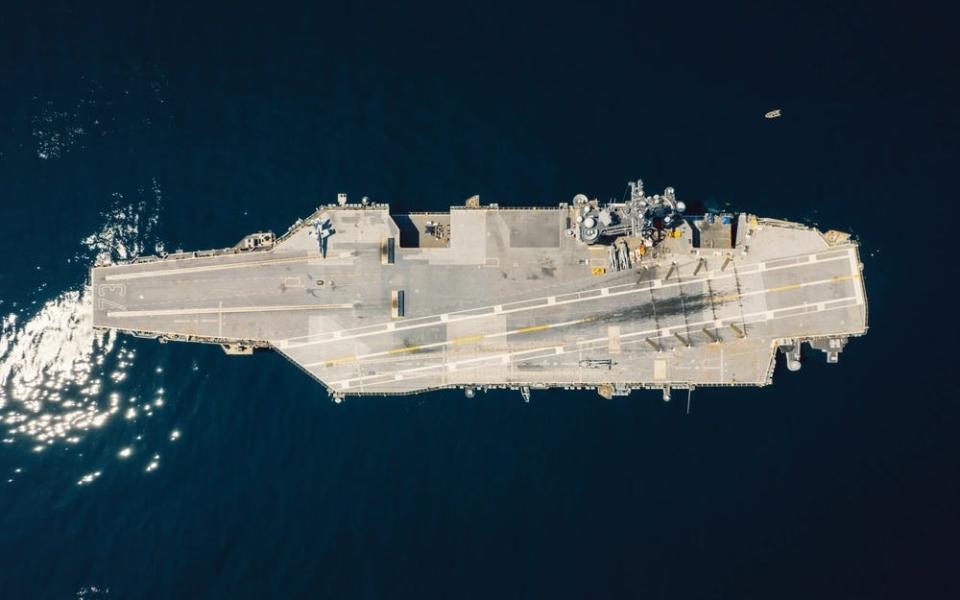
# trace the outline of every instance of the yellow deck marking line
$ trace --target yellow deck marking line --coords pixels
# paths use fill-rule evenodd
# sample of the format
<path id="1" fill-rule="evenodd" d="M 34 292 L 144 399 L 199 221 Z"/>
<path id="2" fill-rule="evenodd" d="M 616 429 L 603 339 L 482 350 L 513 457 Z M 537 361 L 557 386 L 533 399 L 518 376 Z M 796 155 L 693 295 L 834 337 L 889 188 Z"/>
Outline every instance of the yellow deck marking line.
<path id="1" fill-rule="evenodd" d="M 552 326 L 548 324 L 540 325 L 530 326 L 518 329 L 515 332 L 519 334 L 525 333 L 529 333 L 538 331 L 542 331 L 551 328 Z"/>
<path id="2" fill-rule="evenodd" d="M 466 336 L 453 339 L 450 343 L 457 345 L 473 343 L 478 342 L 483 340 L 485 336 L 483 335 L 476 335 L 472 336 Z"/>
<path id="3" fill-rule="evenodd" d="M 414 345 L 412 346 L 402 347 L 389 350 L 385 353 L 390 354 L 398 354 L 411 352 L 415 352 L 421 349 L 423 347 L 419 345 Z"/>
<path id="4" fill-rule="evenodd" d="M 317 304 L 313 305 L 289 305 L 253 307 L 214 307 L 179 309 L 137 310 L 117 311 L 107 311 L 106 316 L 110 318 L 120 318 L 166 316 L 216 314 L 297 311 L 312 310 L 345 309 L 353 308 L 353 304 Z"/>
<path id="5" fill-rule="evenodd" d="M 258 266 L 324 260 L 317 256 L 306 256 L 304 257 L 278 258 L 270 260 L 234 262 L 217 265 L 207 265 L 192 267 L 186 267 L 115 274 L 105 276 L 105 281 L 114 281 L 134 279 L 142 279 L 198 272 L 202 272 Z M 142 263 L 142 265 L 159 264 L 161 260 L 156 263 Z M 199 258 L 216 258 L 214 257 L 196 257 Z"/>
<path id="6" fill-rule="evenodd" d="M 390 331 L 381 330 L 357 333 L 350 335 L 349 331 L 355 331 L 360 328 L 355 328 L 329 332 L 297 336 L 278 341 L 281 348 L 287 349 L 325 343 L 333 339 L 344 340 L 383 334 Z M 497 314 L 505 314 L 546 308 L 648 292 L 652 287 L 632 287 L 628 290 L 611 292 L 606 297 L 599 294 L 586 297 L 541 304 L 505 310 Z M 458 322 L 489 317 L 492 313 L 485 313 L 456 317 L 456 313 L 444 313 L 442 321 L 426 323 L 417 323 L 410 325 L 396 327 L 395 332 L 436 326 L 449 322 Z M 661 282 L 660 286 L 652 286 L 658 289 L 716 281 L 733 278 L 733 273 L 717 275 L 718 271 L 710 271 L 704 278 L 664 283 L 660 280 L 653 280 L 654 284 Z M 777 270 L 806 267 L 808 263 L 785 265 L 768 268 L 767 272 Z M 601 290 L 601 287 L 572 293 L 567 295 L 582 295 Z M 848 259 L 844 256 L 838 256 L 817 261 L 822 263 Z M 323 335 L 323 339 L 310 340 L 290 344 L 292 340 L 308 338 Z M 488 306 L 465 310 L 471 312 L 493 308 Z M 428 319 L 439 315 L 427 315 L 416 319 Z M 740 272 L 741 275 L 755 274 Z M 543 297 L 529 300 L 543 300 Z M 340 337 L 334 338 L 338 333 Z M 620 285 L 612 287 L 623 287 Z"/>

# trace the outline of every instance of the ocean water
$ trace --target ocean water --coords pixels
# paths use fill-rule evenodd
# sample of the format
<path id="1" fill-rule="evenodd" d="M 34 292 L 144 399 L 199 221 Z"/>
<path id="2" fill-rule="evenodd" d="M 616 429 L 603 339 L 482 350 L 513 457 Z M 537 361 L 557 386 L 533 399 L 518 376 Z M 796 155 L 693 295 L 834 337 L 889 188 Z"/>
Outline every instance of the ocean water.
<path id="1" fill-rule="evenodd" d="M 957 51 L 945 8 L 876 4 L 823 9 L 782 2 L 770 8 L 578 5 L 383 6 L 367 3 L 291 8 L 254 4 L 176 9 L 160 3 L 77 6 L 54 2 L 1 15 L 0 260 L 0 598 L 528 597 L 799 598 L 955 597 L 960 463 L 955 381 L 957 327 L 952 316 L 954 173 L 957 163 Z M 502 205 L 556 205 L 579 193 L 620 198 L 626 180 L 638 177 L 652 190 L 671 185 L 689 204 L 749 211 L 853 232 L 861 242 L 871 322 L 868 336 L 852 341 L 835 367 L 811 352 L 797 375 L 778 364 L 773 387 L 695 391 L 689 415 L 683 397 L 665 404 L 654 391 L 606 402 L 591 392 L 536 391 L 528 404 L 515 392 L 489 392 L 468 400 L 458 391 L 331 402 L 322 388 L 278 356 L 228 357 L 216 348 L 92 334 L 86 276 L 94 260 L 231 245 L 250 231 L 285 228 L 340 192 L 391 203 L 395 211 L 442 209 L 475 194 Z"/>

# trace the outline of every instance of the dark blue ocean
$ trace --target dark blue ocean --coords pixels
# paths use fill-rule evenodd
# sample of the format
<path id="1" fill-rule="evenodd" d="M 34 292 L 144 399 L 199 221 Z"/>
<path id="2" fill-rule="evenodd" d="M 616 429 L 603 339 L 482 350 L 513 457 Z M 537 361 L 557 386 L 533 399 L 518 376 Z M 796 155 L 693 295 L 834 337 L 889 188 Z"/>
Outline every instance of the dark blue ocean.
<path id="1" fill-rule="evenodd" d="M 958 49 L 950 11 L 922 3 L 697 5 L 475 3 L 471 6 L 356 3 L 179 5 L 151 1 L 126 3 L 25 3 L 0 15 L 0 598 L 960 598 L 960 455 L 955 298 Z M 117 260 L 164 250 L 222 248 L 259 229 L 279 232 L 340 192 L 390 203 L 395 211 L 443 209 L 474 194 L 502 205 L 556 205 L 578 194 L 620 198 L 627 180 L 641 176 L 651 191 L 671 185 L 688 204 L 748 211 L 853 232 L 862 243 L 871 331 L 850 343 L 836 366 L 809 351 L 800 374 L 778 364 L 773 387 L 703 390 L 665 404 L 654 391 L 606 402 L 591 392 L 536 391 L 528 405 L 517 392 L 489 392 L 467 400 L 460 391 L 331 402 L 321 387 L 276 354 L 231 358 L 215 347 L 93 335 L 86 277 L 97 256 Z"/>

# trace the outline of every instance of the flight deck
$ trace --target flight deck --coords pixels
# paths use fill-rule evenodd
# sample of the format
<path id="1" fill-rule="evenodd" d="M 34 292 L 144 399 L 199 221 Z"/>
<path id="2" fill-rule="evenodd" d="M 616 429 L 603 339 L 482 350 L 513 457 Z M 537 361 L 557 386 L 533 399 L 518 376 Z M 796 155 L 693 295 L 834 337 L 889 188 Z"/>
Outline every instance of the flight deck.
<path id="1" fill-rule="evenodd" d="M 604 205 L 582 196 L 553 208 L 511 208 L 480 204 L 476 197 L 446 212 L 391 215 L 388 205 L 346 202 L 323 206 L 278 238 L 267 232 L 249 235 L 233 248 L 144 258 L 125 264 L 97 265 L 91 270 L 95 326 L 152 338 L 220 344 L 231 354 L 248 354 L 260 348 L 278 351 L 325 386 L 336 398 L 356 394 L 403 394 L 448 387 L 475 389 L 506 387 L 524 390 L 554 387 L 595 389 L 605 398 L 640 388 L 679 389 L 726 385 L 762 386 L 771 383 L 776 352 L 784 352 L 789 370 L 800 369 L 802 343 L 807 342 L 835 363 L 849 338 L 867 332 L 867 308 L 857 244 L 847 234 L 739 213 L 687 216 L 669 188 L 662 196 L 645 196 L 638 181 L 629 203 Z"/>

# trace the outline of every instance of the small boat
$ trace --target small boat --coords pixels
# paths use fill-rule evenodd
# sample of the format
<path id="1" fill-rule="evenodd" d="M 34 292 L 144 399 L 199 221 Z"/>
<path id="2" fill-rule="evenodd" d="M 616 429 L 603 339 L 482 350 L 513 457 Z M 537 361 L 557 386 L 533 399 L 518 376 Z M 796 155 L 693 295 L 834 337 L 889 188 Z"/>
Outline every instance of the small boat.
<path id="1" fill-rule="evenodd" d="M 770 119 L 772 119 L 777 118 L 781 116 L 781 110 L 779 109 L 775 109 L 770 111 L 765 114 L 765 118 Z"/>

